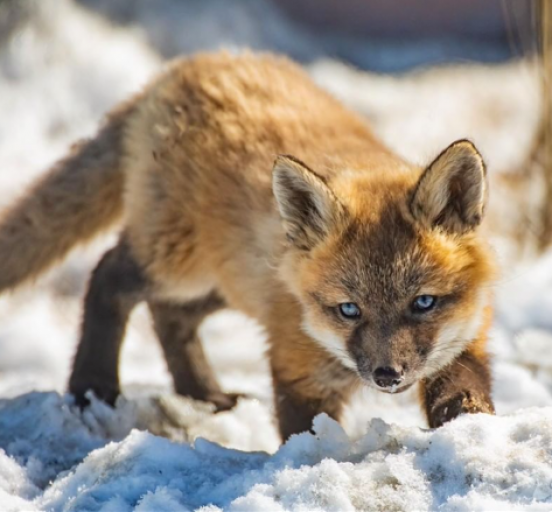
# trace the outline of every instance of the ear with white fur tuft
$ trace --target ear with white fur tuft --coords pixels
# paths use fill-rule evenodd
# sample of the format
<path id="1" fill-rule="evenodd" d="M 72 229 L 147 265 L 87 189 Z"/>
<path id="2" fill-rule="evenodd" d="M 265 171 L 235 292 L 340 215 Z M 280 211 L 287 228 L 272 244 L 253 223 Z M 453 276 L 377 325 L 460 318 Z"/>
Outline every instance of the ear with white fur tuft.
<path id="1" fill-rule="evenodd" d="M 423 173 L 414 191 L 410 204 L 411 212 L 417 221 L 427 227 L 434 227 L 438 226 L 451 233 L 463 233 L 473 230 L 481 223 L 487 200 L 487 191 L 486 168 L 482 157 L 474 145 L 469 140 L 459 140 L 447 147 L 429 166 Z"/>
<path id="2" fill-rule="evenodd" d="M 332 226 L 343 212 L 343 208 L 324 180 L 296 158 L 286 155 L 280 155 L 276 160 L 273 170 L 273 190 L 288 239 L 298 248 L 304 250 L 310 250 L 328 234 Z"/>

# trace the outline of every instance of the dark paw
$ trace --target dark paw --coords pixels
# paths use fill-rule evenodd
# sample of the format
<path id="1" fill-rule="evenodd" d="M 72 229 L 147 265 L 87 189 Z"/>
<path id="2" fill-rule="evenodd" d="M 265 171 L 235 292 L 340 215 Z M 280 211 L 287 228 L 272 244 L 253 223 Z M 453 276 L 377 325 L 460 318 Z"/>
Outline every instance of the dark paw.
<path id="1" fill-rule="evenodd" d="M 458 394 L 435 405 L 430 412 L 429 423 L 431 428 L 437 428 L 441 426 L 445 423 L 454 419 L 462 414 L 471 413 L 481 413 L 494 414 L 494 408 L 492 402 L 485 397 L 478 396 L 466 391 Z"/>
<path id="2" fill-rule="evenodd" d="M 230 410 L 236 406 L 239 399 L 245 397 L 245 395 L 238 393 L 229 393 L 217 392 L 211 394 L 206 397 L 205 401 L 209 402 L 214 404 L 216 409 L 215 411 L 216 413 Z"/>
<path id="3" fill-rule="evenodd" d="M 120 389 L 116 388 L 98 385 L 82 384 L 73 384 L 71 383 L 69 387 L 69 391 L 74 397 L 75 403 L 80 409 L 84 409 L 90 405 L 90 401 L 87 396 L 88 392 L 92 392 L 96 397 L 112 407 L 114 407 L 116 400 L 120 393 Z"/>

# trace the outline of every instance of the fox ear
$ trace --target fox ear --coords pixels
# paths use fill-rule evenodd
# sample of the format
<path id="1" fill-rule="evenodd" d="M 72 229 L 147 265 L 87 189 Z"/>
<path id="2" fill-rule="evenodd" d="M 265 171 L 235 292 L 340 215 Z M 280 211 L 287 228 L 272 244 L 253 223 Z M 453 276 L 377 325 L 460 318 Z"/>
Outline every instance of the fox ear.
<path id="1" fill-rule="evenodd" d="M 340 203 L 321 177 L 316 174 L 300 161 L 288 155 L 280 155 L 276 160 L 273 170 L 273 190 L 284 225 L 288 239 L 297 247 L 304 250 L 309 250 L 321 240 L 328 232 L 342 210 Z"/>
<path id="2" fill-rule="evenodd" d="M 481 222 L 486 205 L 487 193 L 486 168 L 482 157 L 476 148 L 469 140 L 459 140 L 447 147 L 429 166 L 422 174 L 415 189 L 410 205 L 412 215 L 421 223 L 428 227 L 440 226 L 447 231 L 455 233 L 464 233 L 475 229 Z"/>

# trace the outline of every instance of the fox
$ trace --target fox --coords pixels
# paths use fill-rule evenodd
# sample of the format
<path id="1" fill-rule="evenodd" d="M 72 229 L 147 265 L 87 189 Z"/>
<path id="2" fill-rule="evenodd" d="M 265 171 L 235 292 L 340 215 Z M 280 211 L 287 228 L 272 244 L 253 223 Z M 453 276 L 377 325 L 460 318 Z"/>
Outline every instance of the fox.
<path id="1" fill-rule="evenodd" d="M 257 320 L 266 331 L 277 422 L 282 440 L 311 428 L 313 418 L 322 412 L 339 421 L 350 396 L 363 385 L 387 393 L 400 393 L 417 384 L 420 405 L 431 428 L 436 428 L 464 413 L 494 413 L 487 335 L 492 319 L 492 286 L 496 273 L 495 256 L 480 228 L 488 200 L 487 170 L 483 158 L 473 142 L 464 139 L 453 142 L 425 166 L 410 164 L 377 139 L 367 121 L 314 83 L 303 67 L 280 55 L 246 52 L 238 54 L 219 52 L 182 57 L 168 64 L 142 91 L 109 111 L 94 137 L 80 141 L 0 216 L 0 291 L 9 291 L 35 278 L 63 259 L 74 247 L 117 225 L 119 242 L 104 254 L 91 275 L 85 297 L 80 337 L 67 388 L 81 407 L 87 406 L 90 392 L 112 406 L 122 392 L 117 369 L 128 316 L 136 305 L 146 301 L 177 394 L 212 403 L 218 412 L 234 408 L 240 395 L 223 392 L 204 352 L 198 333 L 199 324 L 210 314 L 229 306 Z"/>

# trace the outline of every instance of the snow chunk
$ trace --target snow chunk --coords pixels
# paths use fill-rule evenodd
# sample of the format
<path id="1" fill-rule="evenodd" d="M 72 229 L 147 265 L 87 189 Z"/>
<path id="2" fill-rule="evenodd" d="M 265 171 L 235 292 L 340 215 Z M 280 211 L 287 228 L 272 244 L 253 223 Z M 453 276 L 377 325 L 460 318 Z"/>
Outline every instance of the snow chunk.
<path id="1" fill-rule="evenodd" d="M 508 416 L 466 415 L 434 431 L 390 425 L 378 419 L 371 420 L 364 437 L 351 442 L 340 425 L 324 415 L 317 417 L 314 427 L 315 434 L 305 433 L 294 436 L 273 455 L 227 449 L 200 438 L 193 445 L 177 443 L 135 430 L 121 442 L 113 442 L 92 452 L 73 470 L 55 481 L 36 502 L 40 509 L 69 511 L 84 510 L 190 510 L 200 508 L 205 511 L 291 510 L 295 511 L 318 510 L 482 510 L 489 508 L 539 510 L 552 504 L 552 408 L 533 408 Z"/>

